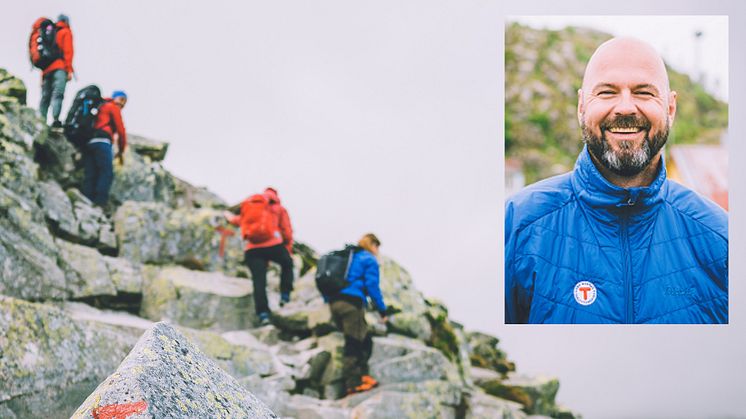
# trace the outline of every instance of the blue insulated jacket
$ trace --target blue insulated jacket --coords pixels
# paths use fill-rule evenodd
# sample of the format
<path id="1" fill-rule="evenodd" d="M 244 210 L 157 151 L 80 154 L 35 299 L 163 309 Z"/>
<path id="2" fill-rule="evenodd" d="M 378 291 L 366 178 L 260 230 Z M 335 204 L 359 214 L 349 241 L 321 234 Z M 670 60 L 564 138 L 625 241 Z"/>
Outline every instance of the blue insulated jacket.
<path id="1" fill-rule="evenodd" d="M 351 284 L 339 292 L 344 294 L 360 298 L 365 303 L 367 300 L 366 296 L 370 296 L 377 310 L 383 315 L 387 309 L 383 299 L 379 284 L 379 267 L 377 259 L 369 252 L 365 250 L 357 250 L 353 256 L 348 273 L 347 279 Z"/>
<path id="2" fill-rule="evenodd" d="M 675 182 L 667 179 L 664 161 L 656 178 L 649 187 L 620 188 L 607 181 L 594 165 L 588 151 L 584 149 L 577 160 L 574 171 L 531 185 L 510 198 L 506 205 L 505 274 L 506 323 L 728 323 L 728 245 L 727 214 L 717 205 Z"/>

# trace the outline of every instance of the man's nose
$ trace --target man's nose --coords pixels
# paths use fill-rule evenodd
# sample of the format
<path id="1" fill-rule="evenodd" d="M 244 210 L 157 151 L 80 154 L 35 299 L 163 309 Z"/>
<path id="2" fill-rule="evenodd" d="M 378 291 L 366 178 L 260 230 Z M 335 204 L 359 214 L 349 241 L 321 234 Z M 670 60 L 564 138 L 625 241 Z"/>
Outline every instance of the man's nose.
<path id="1" fill-rule="evenodd" d="M 628 90 L 623 90 L 619 96 L 619 99 L 614 108 L 614 113 L 618 115 L 632 115 L 637 113 L 637 107 L 634 100 L 632 93 Z"/>

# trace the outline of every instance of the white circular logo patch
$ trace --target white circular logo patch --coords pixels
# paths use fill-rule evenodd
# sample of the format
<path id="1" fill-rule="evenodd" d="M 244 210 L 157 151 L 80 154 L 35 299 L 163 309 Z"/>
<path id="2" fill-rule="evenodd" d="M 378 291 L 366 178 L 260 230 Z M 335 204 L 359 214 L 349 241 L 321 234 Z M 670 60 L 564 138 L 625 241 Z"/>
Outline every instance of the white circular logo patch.
<path id="1" fill-rule="evenodd" d="M 595 285 L 588 281 L 580 281 L 575 285 L 574 290 L 574 297 L 577 302 L 582 305 L 586 306 L 592 304 L 596 300 L 597 292 Z"/>

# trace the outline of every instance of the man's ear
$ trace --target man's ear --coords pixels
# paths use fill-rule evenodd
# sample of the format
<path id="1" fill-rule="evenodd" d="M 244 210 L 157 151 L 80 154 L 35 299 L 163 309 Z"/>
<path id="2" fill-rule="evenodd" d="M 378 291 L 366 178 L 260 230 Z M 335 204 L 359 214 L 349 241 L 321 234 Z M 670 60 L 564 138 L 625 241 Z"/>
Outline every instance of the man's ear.
<path id="1" fill-rule="evenodd" d="M 582 88 L 578 90 L 578 97 L 577 112 L 577 116 L 579 124 L 581 127 L 583 124 L 584 102 L 583 97 L 583 92 Z"/>
<path id="2" fill-rule="evenodd" d="M 670 91 L 668 97 L 668 117 L 669 130 L 673 124 L 675 118 L 677 107 L 677 91 Z"/>

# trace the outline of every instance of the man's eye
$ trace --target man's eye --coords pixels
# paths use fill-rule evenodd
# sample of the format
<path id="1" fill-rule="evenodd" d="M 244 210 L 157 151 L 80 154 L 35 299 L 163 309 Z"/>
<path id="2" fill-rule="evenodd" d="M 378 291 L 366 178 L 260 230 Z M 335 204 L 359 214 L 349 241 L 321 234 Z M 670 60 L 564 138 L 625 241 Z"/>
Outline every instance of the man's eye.
<path id="1" fill-rule="evenodd" d="M 602 91 L 597 94 L 599 95 L 611 95 L 615 93 L 616 92 L 612 91 L 606 90 L 608 91 Z"/>
<path id="2" fill-rule="evenodd" d="M 655 95 L 651 92 L 647 91 L 639 91 L 635 94 L 646 96 L 653 96 Z"/>

